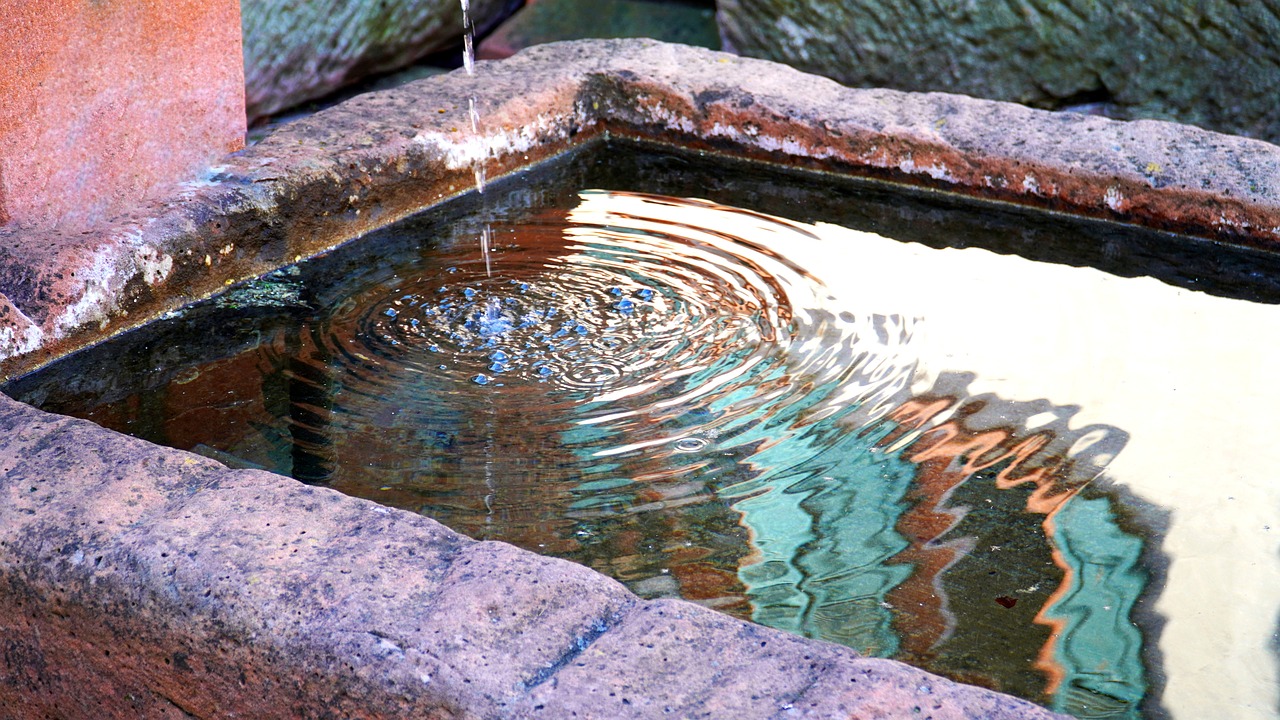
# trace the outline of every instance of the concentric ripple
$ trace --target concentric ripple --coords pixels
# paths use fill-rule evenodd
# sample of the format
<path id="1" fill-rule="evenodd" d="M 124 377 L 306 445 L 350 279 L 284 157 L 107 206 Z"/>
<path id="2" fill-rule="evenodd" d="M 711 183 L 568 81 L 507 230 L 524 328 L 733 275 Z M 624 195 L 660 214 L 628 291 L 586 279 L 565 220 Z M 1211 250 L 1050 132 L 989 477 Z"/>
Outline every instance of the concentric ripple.
<path id="1" fill-rule="evenodd" d="M 586 459 L 671 458 L 670 476 L 688 472 L 694 456 L 750 443 L 772 443 L 820 418 L 834 416 L 902 388 L 907 370 L 891 350 L 908 332 L 890 321 L 833 314 L 828 291 L 818 280 L 777 253 L 777 246 L 815 239 L 803 228 L 783 220 L 703 202 L 623 193 L 588 192 L 566 219 L 547 215 L 532 223 L 491 229 L 496 245 L 491 275 L 468 246 L 435 259 L 407 278 L 397 274 L 341 303 L 318 331 L 317 343 L 338 360 L 335 380 L 343 387 L 341 422 L 388 411 L 363 409 L 366 401 L 392 400 L 400 414 L 416 417 L 489 413 L 497 418 L 494 424 L 519 423 L 516 414 L 536 413 L 560 450 Z M 486 444 L 476 438 L 449 445 L 452 451 L 485 452 Z"/>

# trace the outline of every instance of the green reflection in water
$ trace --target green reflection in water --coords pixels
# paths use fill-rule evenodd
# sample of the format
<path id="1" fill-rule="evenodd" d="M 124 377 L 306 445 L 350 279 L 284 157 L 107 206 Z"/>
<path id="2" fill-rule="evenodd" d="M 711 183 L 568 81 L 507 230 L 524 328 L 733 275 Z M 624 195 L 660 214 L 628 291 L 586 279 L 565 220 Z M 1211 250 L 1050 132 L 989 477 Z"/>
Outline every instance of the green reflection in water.
<path id="1" fill-rule="evenodd" d="M 1083 718 L 1137 718 L 1136 705 L 1147 690 L 1141 657 L 1142 636 L 1129 617 L 1149 578 L 1139 567 L 1143 541 L 1122 531 L 1115 522 L 1110 499 L 1075 496 L 1056 513 L 1053 542 L 1071 572 L 1071 582 L 1063 585 L 1056 600 L 1044 610 L 1043 618 L 1062 627 L 1061 634 L 1053 649 L 1054 664 L 1062 670 L 1061 687 L 1055 697 L 1054 709 Z"/>
<path id="2" fill-rule="evenodd" d="M 742 514 L 742 523 L 750 528 L 758 562 L 740 567 L 739 575 L 751 600 L 755 622 L 841 643 L 870 655 L 891 656 L 898 650 L 885 595 L 910 575 L 911 566 L 886 564 L 908 544 L 894 527 L 905 506 L 904 496 L 913 478 L 912 467 L 899 457 L 871 452 L 873 438 L 861 438 L 850 432 L 844 441 L 791 472 L 789 478 L 777 478 L 767 491 L 733 503 L 733 508 Z M 771 453 L 803 456 L 806 450 L 790 444 Z M 792 465 L 761 454 L 756 463 Z"/>

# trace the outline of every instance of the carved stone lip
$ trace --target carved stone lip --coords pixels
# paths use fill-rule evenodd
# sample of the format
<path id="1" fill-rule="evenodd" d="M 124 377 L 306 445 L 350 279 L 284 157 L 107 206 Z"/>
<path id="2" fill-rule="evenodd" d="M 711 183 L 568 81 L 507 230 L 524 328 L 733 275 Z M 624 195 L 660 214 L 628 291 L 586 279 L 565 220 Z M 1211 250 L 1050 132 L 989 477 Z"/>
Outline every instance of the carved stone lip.
<path id="1" fill-rule="evenodd" d="M 930 708 L 934 717 L 1036 718 L 1054 715 L 1023 701 L 940 679 L 912 668 L 737 621 L 682 601 L 641 601 L 618 584 L 580 566 L 457 535 L 432 520 L 265 473 L 240 471 L 0 398 L 0 705 L 36 716 L 149 717 L 173 716 L 552 717 L 743 716 L 910 716 L 913 706 Z M 1280 147 L 1161 122 L 1121 122 L 949 95 L 851 89 L 779 65 L 681 46 L 634 40 L 562 43 L 534 48 L 508 60 L 354 99 L 283 128 L 155 204 L 80 235 L 0 229 L 0 376 L 9 378 L 243 280 L 319 253 L 472 188 L 476 160 L 490 177 L 511 173 L 606 135 L 662 142 L 744 158 L 889 181 L 1128 223 L 1269 250 L 1280 240 Z M 472 99 L 482 112 L 479 138 L 470 129 Z"/>
<path id="2" fill-rule="evenodd" d="M 860 176 L 1178 232 L 1226 243 L 1271 248 L 1280 242 L 1280 148 L 1267 143 L 1159 121 L 1124 122 L 939 93 L 918 94 L 876 89 L 853 89 L 776 64 L 651 40 L 562 42 L 533 48 L 505 61 L 479 63 L 472 77 L 459 72 L 360 97 L 283 127 L 260 143 L 227 157 L 204 177 L 175 188 L 169 200 L 102 222 L 97 229 L 76 235 L 0 228 L 0 379 L 21 374 L 54 358 L 244 280 L 340 244 L 473 187 L 472 163 L 479 158 L 490 177 L 513 172 L 604 135 L 650 140 L 744 158 Z M 474 101 L 482 117 L 478 137 L 471 130 L 469 106 Z"/>

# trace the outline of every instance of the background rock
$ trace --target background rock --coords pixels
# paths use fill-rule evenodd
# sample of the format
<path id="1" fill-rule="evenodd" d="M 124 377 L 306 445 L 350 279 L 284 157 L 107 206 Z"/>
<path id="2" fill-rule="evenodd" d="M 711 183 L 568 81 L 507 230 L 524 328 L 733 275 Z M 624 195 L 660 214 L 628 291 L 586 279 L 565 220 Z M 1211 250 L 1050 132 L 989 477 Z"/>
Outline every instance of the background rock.
<path id="1" fill-rule="evenodd" d="M 491 59 L 505 58 L 524 48 L 543 43 L 577 39 L 643 37 L 715 49 L 721 48 L 715 17 L 714 3 L 657 2 L 653 0 L 526 0 L 526 5 L 501 24 L 478 48 L 478 56 Z"/>
<path id="2" fill-rule="evenodd" d="M 245 123 L 242 91 L 241 32 L 236 0 L 180 0 L 163 4 L 144 0 L 115 0 L 105 3 L 76 0 L 48 0 L 41 2 L 0 2 L 0 224 L 75 232 L 127 212 L 143 201 L 171 193 L 173 184 L 192 179 L 220 157 L 243 146 Z"/>
<path id="3" fill-rule="evenodd" d="M 321 0 L 306 2 L 295 0 L 242 0 L 241 7 L 244 42 L 246 108 L 250 121 L 324 95 L 372 74 L 397 69 L 431 53 L 461 45 L 463 22 L 460 0 Z M 480 32 L 502 19 L 519 4 L 518 0 L 470 0 L 470 14 Z"/>
<path id="4" fill-rule="evenodd" d="M 1115 117 L 1164 119 L 1280 142 L 1280 46 L 1272 40 L 1280 34 L 1280 1 L 1264 0 L 1254 2 L 1158 0 L 1100 3 L 1093 0 L 1020 0 L 1016 2 L 965 2 L 922 3 L 890 0 L 721 0 L 718 18 L 726 46 L 746 55 L 779 61 L 856 86 L 954 92 L 1051 108 L 1080 106 Z"/>

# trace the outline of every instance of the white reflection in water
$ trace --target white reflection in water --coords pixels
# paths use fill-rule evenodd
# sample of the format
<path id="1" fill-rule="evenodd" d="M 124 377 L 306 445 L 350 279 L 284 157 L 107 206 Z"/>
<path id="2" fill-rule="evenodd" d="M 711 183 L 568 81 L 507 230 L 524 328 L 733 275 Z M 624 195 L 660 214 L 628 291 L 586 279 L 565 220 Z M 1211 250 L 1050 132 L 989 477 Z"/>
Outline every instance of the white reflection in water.
<path id="1" fill-rule="evenodd" d="M 924 397 L 948 373 L 972 373 L 969 396 L 994 396 L 1014 403 L 1045 399 L 1068 412 L 1072 429 L 1095 424 L 1121 428 L 1130 438 L 1119 454 L 1099 453 L 1090 462 L 1107 467 L 1103 480 L 1170 514 L 1158 552 L 1169 560 L 1155 607 L 1164 620 L 1156 641 L 1165 681 L 1160 703 L 1176 718 L 1274 718 L 1278 698 L 1275 635 L 1280 606 L 1279 542 L 1275 528 L 1280 527 L 1280 448 L 1271 419 L 1280 404 L 1280 385 L 1271 377 L 1280 363 L 1280 307 L 1215 297 L 1172 287 L 1150 278 L 1124 279 L 1094 270 L 1039 263 L 976 249 L 931 249 L 829 225 L 793 226 L 797 231 L 777 238 L 778 224 L 750 222 L 751 216 L 706 206 L 651 202 L 639 196 L 586 193 L 572 220 L 605 226 L 621 217 L 716 231 L 776 248 L 832 291 L 836 305 L 864 316 L 878 313 L 913 325 L 904 351 L 916 363 L 910 375 L 910 394 Z M 1124 576 L 1107 572 L 1107 552 L 1136 555 L 1133 538 L 1120 536 L 1098 500 L 1067 502 L 1045 522 L 1074 583 L 1072 591 L 1127 602 Z M 734 506 L 743 514 L 762 568 L 785 575 L 798 546 L 774 532 L 788 520 L 752 513 L 750 497 Z M 1036 620 L 1061 628 L 1071 613 L 1089 613 L 1060 593 Z M 1084 647 L 1058 648 L 1079 662 L 1107 666 L 1118 661 Z M 1024 421 L 1028 430 L 1056 420 L 1059 415 L 1037 412 Z M 1098 438 L 1086 431 L 1066 455 L 1084 453 Z M 905 367 L 904 357 L 884 357 L 888 374 Z M 920 432 L 896 439 L 890 450 L 907 446 Z M 796 504 L 793 522 L 810 522 Z M 851 385 L 842 392 L 859 394 L 865 389 Z M 946 414 L 932 418 L 930 428 L 946 420 Z"/>

